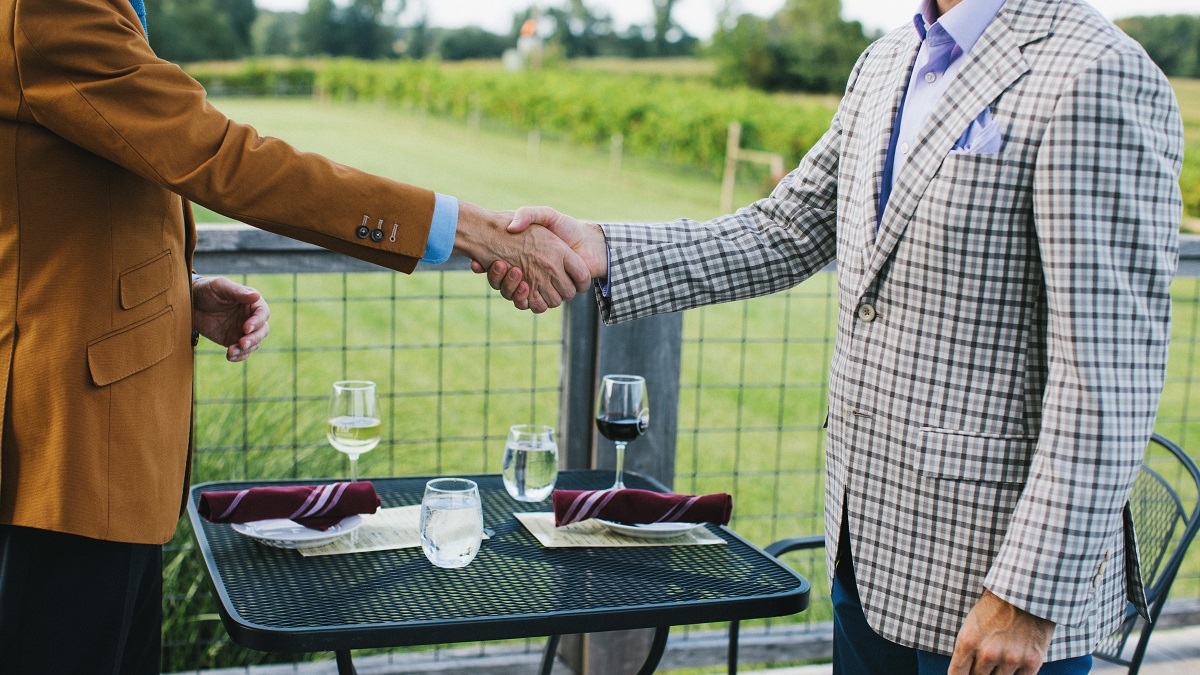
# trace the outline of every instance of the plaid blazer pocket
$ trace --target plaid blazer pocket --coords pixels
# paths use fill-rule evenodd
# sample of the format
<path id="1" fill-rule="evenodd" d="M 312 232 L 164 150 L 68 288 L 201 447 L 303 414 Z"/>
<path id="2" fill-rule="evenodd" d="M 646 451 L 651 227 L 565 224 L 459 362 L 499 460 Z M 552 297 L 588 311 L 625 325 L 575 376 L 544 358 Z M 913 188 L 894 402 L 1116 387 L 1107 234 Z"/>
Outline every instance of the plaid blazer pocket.
<path id="1" fill-rule="evenodd" d="M 910 444 L 910 459 L 914 470 L 923 476 L 945 479 L 1020 484 L 1025 482 L 1037 441 L 1036 437 L 1021 435 L 984 434 L 922 426 L 916 432 Z"/>

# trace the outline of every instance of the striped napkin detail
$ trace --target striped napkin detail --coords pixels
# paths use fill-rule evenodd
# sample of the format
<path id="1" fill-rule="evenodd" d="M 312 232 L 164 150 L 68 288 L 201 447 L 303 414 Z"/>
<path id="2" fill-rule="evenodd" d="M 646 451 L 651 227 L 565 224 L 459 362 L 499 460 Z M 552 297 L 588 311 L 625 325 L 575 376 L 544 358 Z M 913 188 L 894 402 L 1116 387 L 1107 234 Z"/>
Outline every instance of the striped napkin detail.
<path id="1" fill-rule="evenodd" d="M 333 526 L 349 515 L 375 512 L 381 503 L 372 483 L 364 481 L 318 485 L 257 487 L 234 491 L 217 491 L 201 493 L 198 508 L 200 515 L 211 522 L 224 523 L 239 523 L 278 518 L 290 519 L 306 527 L 323 530 Z"/>
<path id="2" fill-rule="evenodd" d="M 706 522 L 718 525 L 728 524 L 732 509 L 732 499 L 730 495 L 723 493 L 700 496 L 664 493 L 634 489 L 588 491 L 556 490 L 552 499 L 557 527 L 591 518 L 598 518 L 628 524 L 642 524 L 666 522 Z"/>

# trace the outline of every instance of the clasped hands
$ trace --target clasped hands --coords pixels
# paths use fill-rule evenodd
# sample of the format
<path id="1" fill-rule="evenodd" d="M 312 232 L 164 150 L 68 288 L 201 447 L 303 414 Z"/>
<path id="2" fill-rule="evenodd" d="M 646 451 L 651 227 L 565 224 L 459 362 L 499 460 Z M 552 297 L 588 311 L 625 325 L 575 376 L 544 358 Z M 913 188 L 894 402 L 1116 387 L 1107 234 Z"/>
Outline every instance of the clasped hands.
<path id="1" fill-rule="evenodd" d="M 468 204 L 461 204 L 455 252 L 470 258 L 474 272 L 486 273 L 490 285 L 518 308 L 540 313 L 571 299 L 578 292 L 585 292 L 593 279 L 607 276 L 608 254 L 604 234 L 598 225 L 584 223 L 548 207 L 523 207 L 514 212 L 493 212 Z M 481 227 L 479 218 L 487 223 Z"/>

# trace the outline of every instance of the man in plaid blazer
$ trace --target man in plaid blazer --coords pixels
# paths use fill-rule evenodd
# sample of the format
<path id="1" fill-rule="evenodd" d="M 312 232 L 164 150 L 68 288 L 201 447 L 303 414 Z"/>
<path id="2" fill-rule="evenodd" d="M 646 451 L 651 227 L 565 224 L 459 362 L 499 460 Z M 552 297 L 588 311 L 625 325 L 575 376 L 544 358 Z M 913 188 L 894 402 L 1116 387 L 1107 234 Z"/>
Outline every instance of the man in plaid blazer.
<path id="1" fill-rule="evenodd" d="M 1028 672 L 1087 672 L 1092 648 L 1119 623 L 1128 599 L 1145 608 L 1127 499 L 1154 422 L 1168 355 L 1171 282 L 1177 262 L 1183 127 L 1170 85 L 1141 48 L 1080 0 L 942 0 L 926 3 L 916 22 L 882 37 L 860 57 L 830 129 L 768 198 L 709 222 L 587 225 L 543 207 L 521 209 L 511 229 L 535 222 L 549 226 L 584 254 L 601 286 L 602 318 L 611 323 L 786 290 L 837 259 L 839 286 L 838 332 L 830 373 L 825 514 L 829 572 L 835 599 L 835 671 L 920 672 Z M 521 272 L 498 264 L 488 271 L 492 284 L 522 306 Z"/>

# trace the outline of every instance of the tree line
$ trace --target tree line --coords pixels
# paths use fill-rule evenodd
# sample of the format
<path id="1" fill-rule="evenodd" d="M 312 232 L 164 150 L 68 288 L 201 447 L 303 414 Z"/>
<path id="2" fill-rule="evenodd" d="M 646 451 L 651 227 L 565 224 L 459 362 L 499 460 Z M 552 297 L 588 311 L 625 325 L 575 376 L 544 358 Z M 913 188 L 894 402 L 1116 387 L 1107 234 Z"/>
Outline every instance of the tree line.
<path id="1" fill-rule="evenodd" d="M 511 30 L 502 35 L 475 27 L 449 29 L 431 26 L 423 11 L 405 26 L 399 23 L 407 0 L 309 0 L 303 12 L 274 12 L 257 9 L 253 0 L 146 0 L 151 45 L 161 57 L 178 62 L 226 60 L 260 56 L 346 56 L 364 59 L 495 59 L 516 45 L 519 33 L 531 20 L 539 30 L 547 60 L 607 56 L 633 58 L 707 55 L 718 64 L 717 82 L 728 85 L 744 85 L 766 90 L 840 93 L 859 53 L 879 35 L 866 32 L 861 24 L 841 19 L 841 0 L 787 0 L 775 14 L 767 18 L 737 11 L 737 0 L 727 0 L 717 18 L 717 28 L 708 46 L 682 29 L 673 16 L 676 0 L 645 0 L 653 6 L 652 23 L 619 28 L 597 0 L 565 0 L 537 10 L 533 7 L 514 13 Z M 1132 17 L 1117 24 L 1145 47 L 1150 56 L 1169 76 L 1200 77 L 1200 15 Z"/>
<path id="2" fill-rule="evenodd" d="M 1117 25 L 1128 34 L 1142 44 L 1151 58 L 1168 76 L 1200 78 L 1200 14 L 1194 15 L 1155 16 L 1138 16 L 1116 21 Z"/>
<path id="3" fill-rule="evenodd" d="M 400 25 L 399 18 L 409 3 L 404 0 L 309 0 L 303 12 L 275 12 L 257 9 L 253 0 L 145 0 L 151 45 L 160 57 L 177 62 L 225 60 L 257 56 L 346 56 L 366 59 L 423 58 L 436 57 L 444 60 L 495 59 L 514 46 L 520 29 L 529 20 L 534 20 L 551 54 L 565 58 L 612 56 L 635 58 L 696 55 L 700 42 L 677 25 L 672 16 L 676 0 L 646 0 L 654 8 L 654 23 L 617 29 L 610 15 L 582 0 L 567 0 L 544 9 L 529 8 L 513 14 L 512 29 L 503 35 L 475 27 L 448 29 L 431 26 L 423 11 L 409 25 Z"/>

